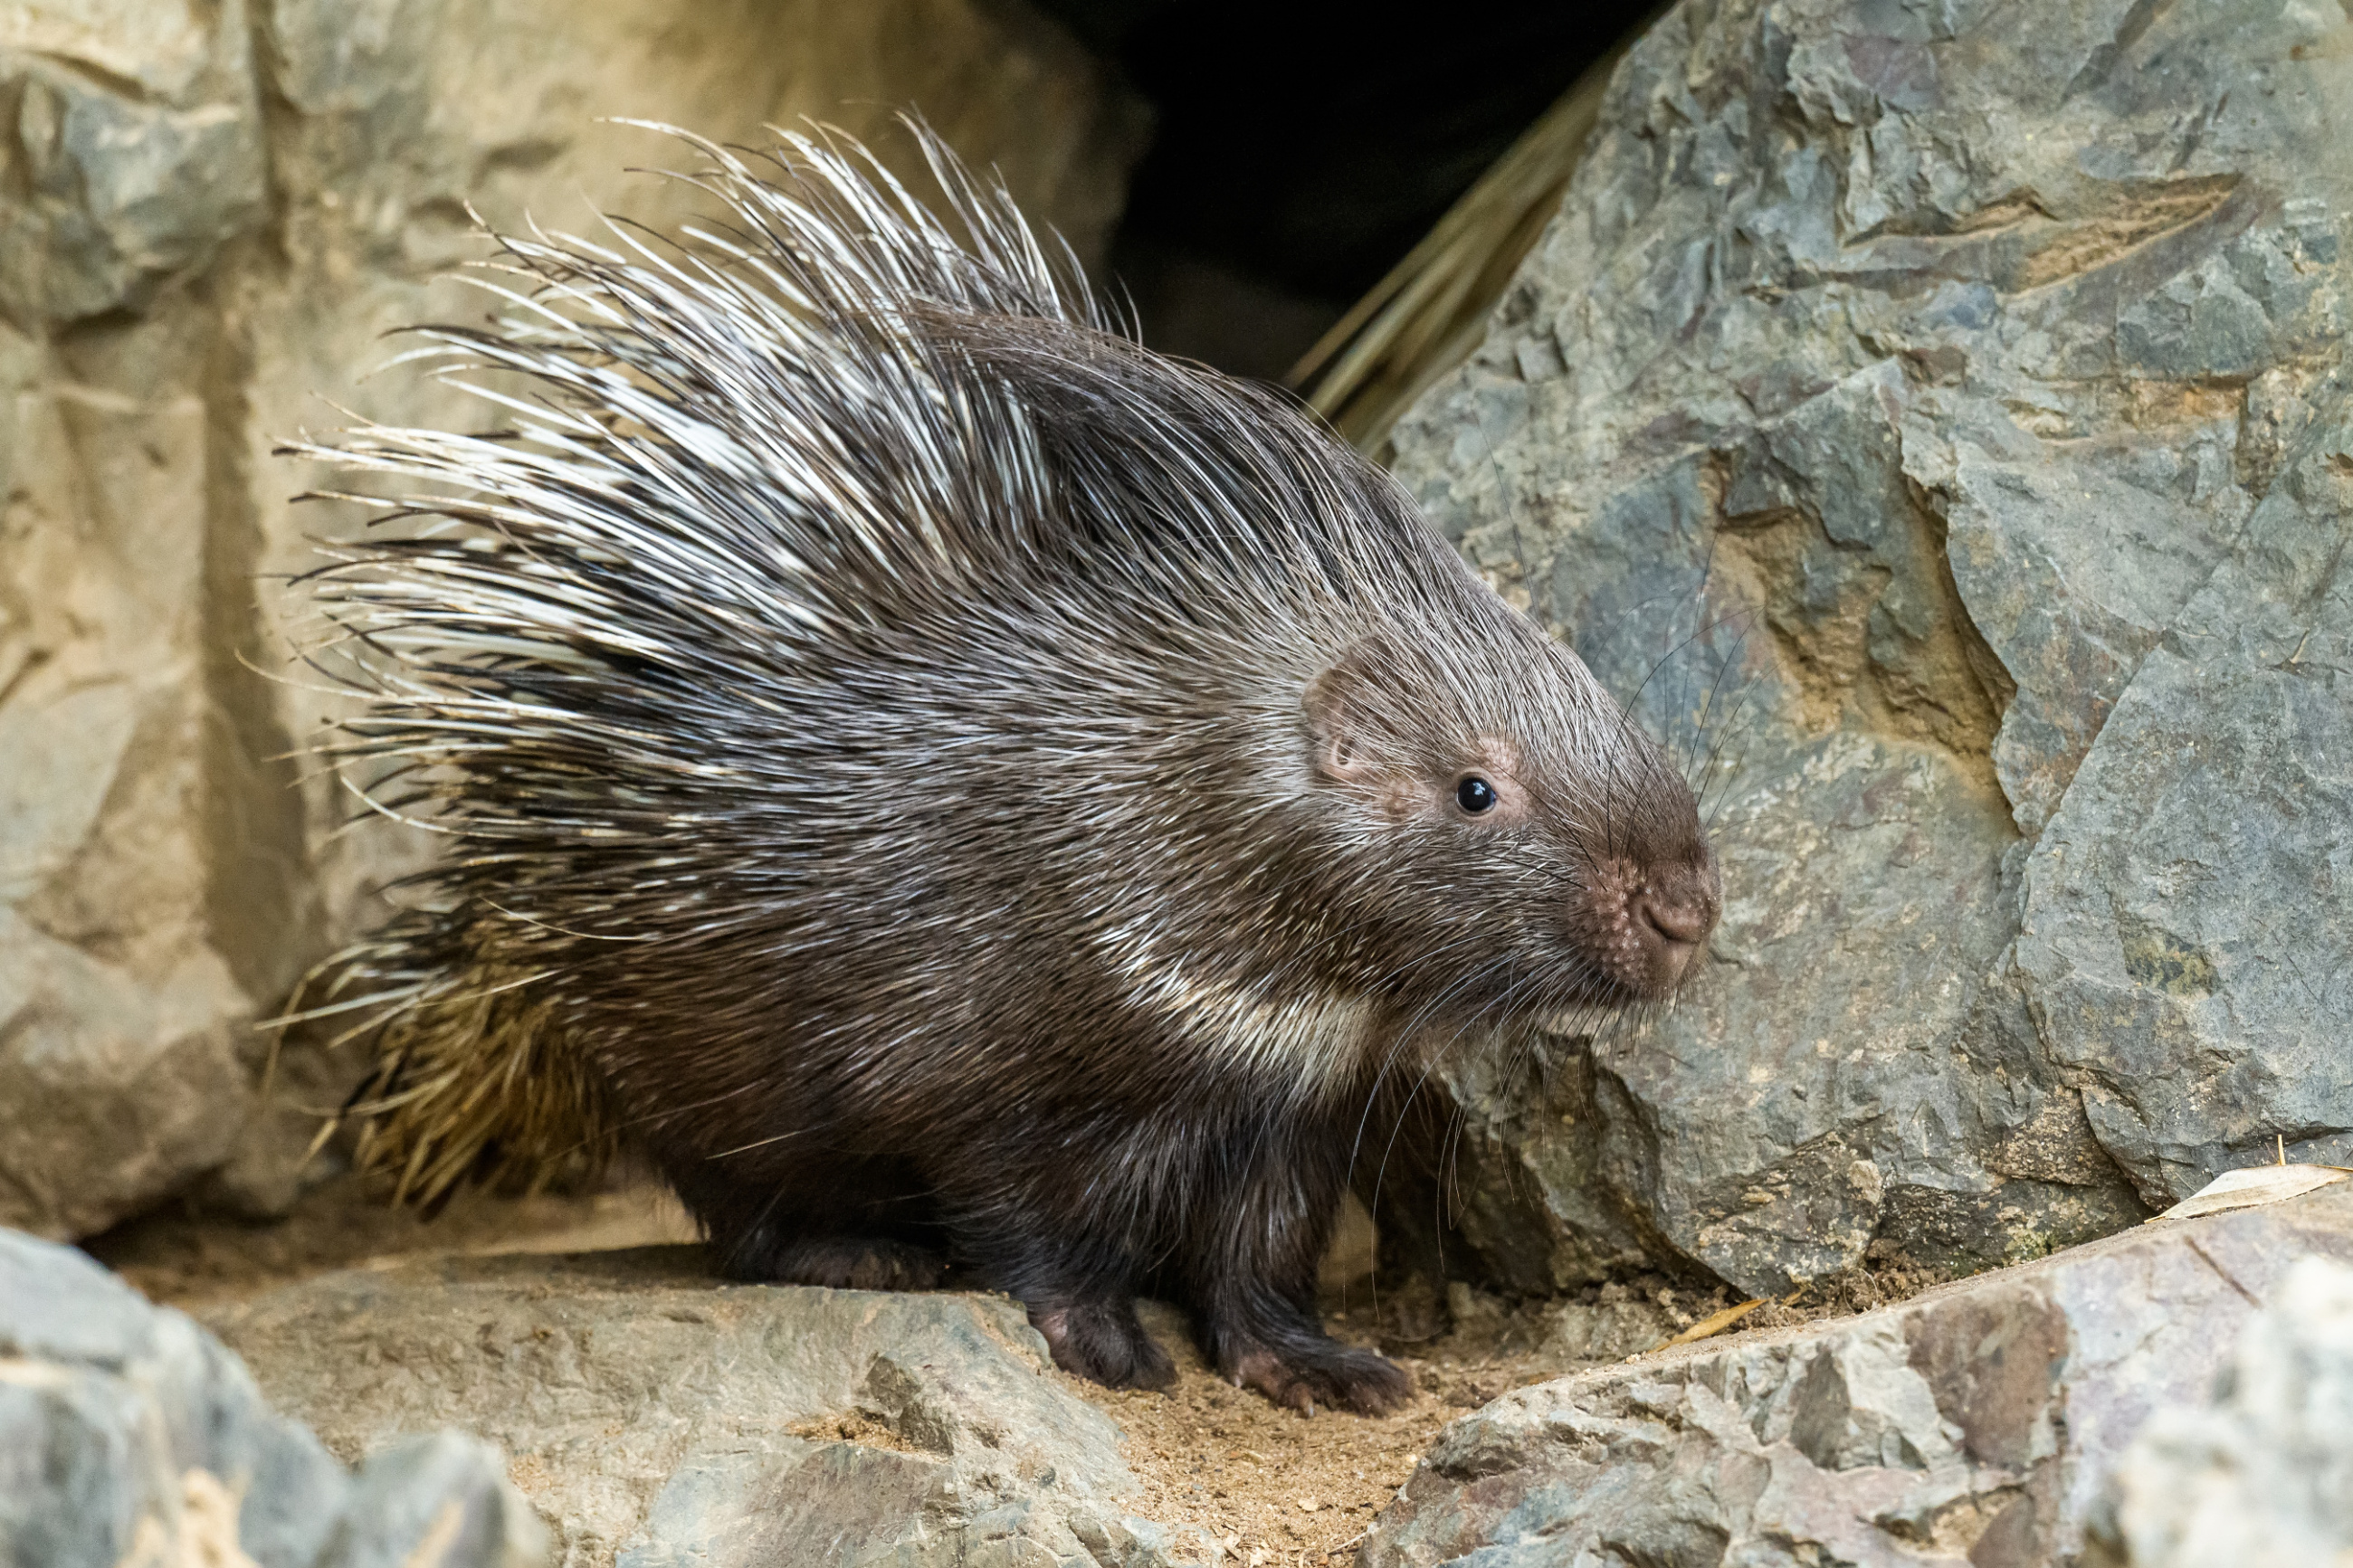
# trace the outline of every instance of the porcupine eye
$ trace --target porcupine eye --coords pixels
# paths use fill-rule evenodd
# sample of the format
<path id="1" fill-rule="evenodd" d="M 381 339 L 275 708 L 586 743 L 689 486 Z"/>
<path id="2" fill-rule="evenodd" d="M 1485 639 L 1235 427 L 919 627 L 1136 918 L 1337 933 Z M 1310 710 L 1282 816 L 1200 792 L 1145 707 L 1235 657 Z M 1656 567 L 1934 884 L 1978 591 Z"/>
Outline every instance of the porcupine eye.
<path id="1" fill-rule="evenodd" d="M 1467 815 L 1481 815 L 1493 807 L 1497 801 L 1496 792 L 1488 781 L 1474 774 L 1462 779 L 1458 786 L 1456 795 L 1458 805 Z"/>

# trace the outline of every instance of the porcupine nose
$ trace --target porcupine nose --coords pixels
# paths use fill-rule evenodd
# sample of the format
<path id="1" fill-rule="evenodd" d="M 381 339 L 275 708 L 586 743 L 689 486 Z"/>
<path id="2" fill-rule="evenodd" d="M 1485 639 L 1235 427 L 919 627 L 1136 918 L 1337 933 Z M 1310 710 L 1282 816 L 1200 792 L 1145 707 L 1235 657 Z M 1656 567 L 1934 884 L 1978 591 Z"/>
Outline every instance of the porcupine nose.
<path id="1" fill-rule="evenodd" d="M 1656 991 L 1662 994 L 1684 978 L 1717 921 L 1721 906 L 1720 880 L 1714 864 L 1673 865 L 1653 868 L 1630 900 L 1631 922 L 1647 958 Z"/>

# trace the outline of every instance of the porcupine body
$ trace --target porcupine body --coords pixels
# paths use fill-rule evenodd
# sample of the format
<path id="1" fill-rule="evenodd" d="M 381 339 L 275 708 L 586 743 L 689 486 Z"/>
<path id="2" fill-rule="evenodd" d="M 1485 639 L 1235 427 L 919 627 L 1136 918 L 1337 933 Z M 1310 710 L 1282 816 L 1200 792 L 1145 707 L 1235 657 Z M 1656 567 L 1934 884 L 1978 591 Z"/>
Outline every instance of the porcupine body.
<path id="1" fill-rule="evenodd" d="M 844 141 L 787 136 L 765 168 L 698 142 L 730 222 L 689 240 L 505 238 L 502 258 L 524 282 L 489 328 L 432 330 L 439 370 L 496 397 L 510 427 L 479 436 L 365 426 L 311 453 L 421 489 L 309 583 L 356 650 L 367 704 L 328 749 L 367 769 L 376 804 L 448 837 L 422 902 L 343 958 L 343 996 L 382 1008 L 364 1150 L 427 1199 L 499 1161 L 544 1165 L 627 1142 L 665 1173 L 734 1276 L 837 1285 L 924 1286 L 944 1271 L 1015 1294 L 1066 1368 L 1113 1384 L 1165 1382 L 1170 1363 L 1137 1325 L 1132 1300 L 1146 1285 L 1186 1302 L 1212 1363 L 1282 1402 L 1383 1409 L 1406 1387 L 1395 1366 L 1322 1333 L 1314 1281 L 1372 1092 L 1417 1039 L 1484 1022 L 1658 999 L 1680 981 L 1717 913 L 1716 875 L 1689 788 L 1575 659 L 1473 576 L 1387 479 L 1271 394 L 1144 351 L 1010 206 L 924 135 L 951 229 Z"/>

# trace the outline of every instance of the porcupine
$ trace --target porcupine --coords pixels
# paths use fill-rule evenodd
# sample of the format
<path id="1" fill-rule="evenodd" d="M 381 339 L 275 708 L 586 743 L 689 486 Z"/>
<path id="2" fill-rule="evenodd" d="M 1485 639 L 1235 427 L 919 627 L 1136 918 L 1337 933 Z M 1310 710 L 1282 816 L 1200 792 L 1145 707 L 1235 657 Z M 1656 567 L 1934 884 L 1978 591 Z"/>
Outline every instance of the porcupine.
<path id="1" fill-rule="evenodd" d="M 1718 913 L 1718 877 L 1691 790 L 1578 660 L 1470 572 L 1394 483 L 1272 392 L 1147 352 L 1063 247 L 916 125 L 947 224 L 849 139 L 813 131 L 756 154 L 689 139 L 728 221 L 672 240 L 615 225 L 610 241 L 504 236 L 498 263 L 523 279 L 488 326 L 425 329 L 436 372 L 491 396 L 509 426 L 475 436 L 367 425 L 296 452 L 427 485 L 307 579 L 367 699 L 324 745 L 388 814 L 418 816 L 449 844 L 417 904 L 341 957 L 330 1006 L 376 1008 L 360 1153 L 427 1201 L 500 1164 L 543 1169 L 632 1147 L 669 1180 L 734 1278 L 919 1289 L 953 1275 L 1018 1297 L 1063 1368 L 1112 1385 L 1165 1384 L 1172 1366 L 1134 1314 L 1142 1288 L 1179 1300 L 1213 1365 L 1282 1404 L 1383 1410 L 1407 1390 L 1400 1369 L 1323 1332 L 1315 1277 L 1375 1090 L 1422 1041 L 1485 1024 L 1660 999 L 1684 977 Z"/>

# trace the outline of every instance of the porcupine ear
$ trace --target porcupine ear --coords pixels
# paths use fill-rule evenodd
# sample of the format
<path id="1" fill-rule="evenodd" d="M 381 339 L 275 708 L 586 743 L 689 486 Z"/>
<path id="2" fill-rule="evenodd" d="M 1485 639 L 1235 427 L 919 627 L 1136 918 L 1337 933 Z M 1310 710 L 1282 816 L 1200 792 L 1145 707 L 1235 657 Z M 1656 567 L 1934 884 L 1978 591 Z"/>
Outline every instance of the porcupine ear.
<path id="1" fill-rule="evenodd" d="M 1308 742 L 1310 771 L 1319 781 L 1363 792 L 1377 792 L 1394 771 L 1383 741 L 1381 676 L 1388 662 L 1388 652 L 1377 634 L 1360 638 L 1306 685 L 1302 702 Z"/>
<path id="2" fill-rule="evenodd" d="M 1461 731 L 1458 717 L 1430 709 L 1436 683 L 1410 644 L 1384 629 L 1361 637 L 1307 684 L 1301 698 L 1309 770 L 1314 780 L 1351 798 L 1376 818 L 1396 826 L 1443 813 L 1452 801 L 1460 777 L 1474 775 L 1486 782 L 1498 797 L 1492 811 L 1482 809 L 1481 820 L 1493 826 L 1525 821 L 1529 806 L 1517 748 L 1503 735 Z"/>

